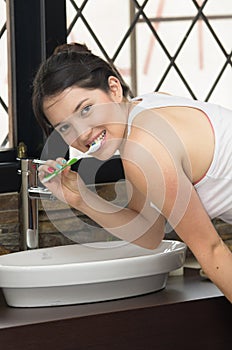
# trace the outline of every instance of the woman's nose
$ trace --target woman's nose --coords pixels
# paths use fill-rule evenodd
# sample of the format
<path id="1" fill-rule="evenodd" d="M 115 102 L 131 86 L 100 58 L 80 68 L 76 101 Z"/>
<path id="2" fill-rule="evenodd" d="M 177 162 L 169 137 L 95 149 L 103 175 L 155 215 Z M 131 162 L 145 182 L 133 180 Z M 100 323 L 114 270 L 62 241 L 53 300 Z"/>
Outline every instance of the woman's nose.
<path id="1" fill-rule="evenodd" d="M 79 123 L 73 122 L 72 124 L 71 122 L 70 131 L 66 135 L 62 135 L 65 140 L 67 144 L 72 145 L 79 145 L 79 146 L 84 144 L 85 146 L 86 142 L 84 141 L 88 140 L 89 137 L 91 137 L 92 130 L 90 127 L 82 125 Z"/>
<path id="2" fill-rule="evenodd" d="M 92 129 L 91 128 L 87 128 L 89 129 L 81 130 L 81 131 L 78 138 L 79 138 L 80 142 L 86 144 L 86 143 L 91 137 L 92 133 Z"/>
<path id="3" fill-rule="evenodd" d="M 86 124 L 88 123 L 83 123 L 79 120 L 73 120 L 72 125 L 74 131 L 76 135 L 76 138 L 80 139 L 78 140 L 83 140 L 88 138 L 91 133 L 92 132 L 90 126 Z"/>

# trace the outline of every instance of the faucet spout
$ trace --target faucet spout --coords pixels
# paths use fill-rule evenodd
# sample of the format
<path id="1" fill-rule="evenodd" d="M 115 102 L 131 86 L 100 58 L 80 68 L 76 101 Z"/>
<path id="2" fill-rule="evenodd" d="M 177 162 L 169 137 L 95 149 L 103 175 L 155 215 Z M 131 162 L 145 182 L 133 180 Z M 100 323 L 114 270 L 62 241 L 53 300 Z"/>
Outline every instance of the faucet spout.
<path id="1" fill-rule="evenodd" d="M 41 161 L 36 159 L 20 159 L 21 163 L 21 169 L 19 172 L 22 178 L 21 184 L 20 195 L 20 221 L 21 227 L 22 241 L 21 246 L 23 250 L 39 248 L 38 213 L 38 201 L 40 198 L 53 199 L 55 198 L 50 191 L 45 188 L 38 186 L 38 179 L 37 168 L 38 164 L 41 164 Z"/>

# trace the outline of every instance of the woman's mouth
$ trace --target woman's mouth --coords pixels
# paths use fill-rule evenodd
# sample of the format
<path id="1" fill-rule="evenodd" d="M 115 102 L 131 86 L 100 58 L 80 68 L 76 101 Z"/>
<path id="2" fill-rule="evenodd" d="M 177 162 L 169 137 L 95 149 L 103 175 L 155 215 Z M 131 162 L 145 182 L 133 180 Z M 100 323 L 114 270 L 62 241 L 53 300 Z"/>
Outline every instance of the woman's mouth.
<path id="1" fill-rule="evenodd" d="M 104 131 L 95 139 L 90 142 L 87 146 L 89 147 L 89 150 L 90 152 L 92 148 L 92 152 L 96 152 L 100 147 L 102 143 L 102 142 L 105 138 L 106 132 L 106 130 L 102 130 Z"/>

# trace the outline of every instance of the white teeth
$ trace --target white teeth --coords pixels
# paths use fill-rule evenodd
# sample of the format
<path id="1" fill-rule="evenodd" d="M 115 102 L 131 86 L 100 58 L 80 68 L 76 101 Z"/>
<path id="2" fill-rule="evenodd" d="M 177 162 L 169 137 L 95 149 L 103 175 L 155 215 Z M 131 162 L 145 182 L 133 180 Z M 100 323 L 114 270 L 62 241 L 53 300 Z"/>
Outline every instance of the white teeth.
<path id="1" fill-rule="evenodd" d="M 100 134 L 102 135 L 98 135 L 100 136 L 94 140 L 91 144 L 90 146 L 92 146 L 97 143 L 101 142 L 101 140 L 105 137 L 106 131 L 105 130 Z"/>
<path id="2" fill-rule="evenodd" d="M 105 129 L 100 135 L 100 136 L 97 137 L 89 146 L 89 148 L 87 152 L 85 153 L 88 154 L 95 152 L 99 149 L 101 145 L 101 141 L 104 139 L 106 133 Z"/>

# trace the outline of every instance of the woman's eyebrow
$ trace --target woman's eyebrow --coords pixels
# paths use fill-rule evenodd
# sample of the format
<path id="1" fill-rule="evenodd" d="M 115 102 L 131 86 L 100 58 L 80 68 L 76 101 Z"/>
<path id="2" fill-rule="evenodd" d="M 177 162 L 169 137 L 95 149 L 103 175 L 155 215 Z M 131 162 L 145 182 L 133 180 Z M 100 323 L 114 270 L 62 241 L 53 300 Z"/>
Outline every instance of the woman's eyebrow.
<path id="1" fill-rule="evenodd" d="M 80 108 L 82 104 L 88 100 L 88 98 L 84 98 L 86 99 L 81 100 L 78 104 L 73 111 L 73 113 L 77 112 Z"/>

